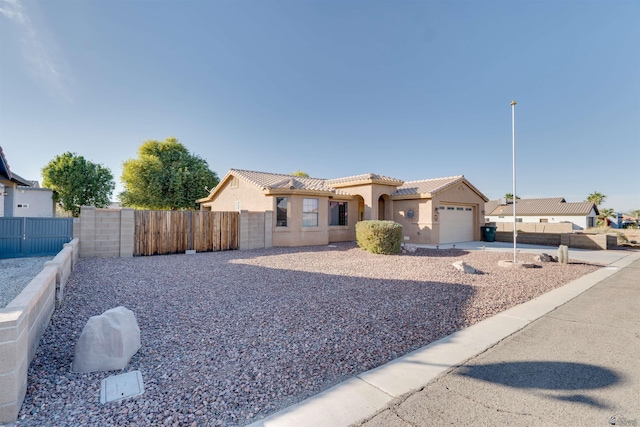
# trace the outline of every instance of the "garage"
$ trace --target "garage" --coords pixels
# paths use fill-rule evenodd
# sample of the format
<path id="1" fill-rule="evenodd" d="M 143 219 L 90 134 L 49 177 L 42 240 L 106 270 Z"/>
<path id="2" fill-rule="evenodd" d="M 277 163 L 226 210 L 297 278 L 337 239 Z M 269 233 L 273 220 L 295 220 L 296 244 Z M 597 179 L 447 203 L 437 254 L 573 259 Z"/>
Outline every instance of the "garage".
<path id="1" fill-rule="evenodd" d="M 474 241 L 474 216 L 472 207 L 455 205 L 443 205 L 439 208 L 440 224 L 440 236 L 439 243 L 450 243 Z"/>

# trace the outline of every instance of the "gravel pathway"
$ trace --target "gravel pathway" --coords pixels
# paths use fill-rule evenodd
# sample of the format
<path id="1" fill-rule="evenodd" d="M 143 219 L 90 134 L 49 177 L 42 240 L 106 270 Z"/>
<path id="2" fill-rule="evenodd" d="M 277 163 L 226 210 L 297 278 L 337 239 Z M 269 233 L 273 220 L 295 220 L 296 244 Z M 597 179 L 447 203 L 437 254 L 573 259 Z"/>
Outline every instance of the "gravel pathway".
<path id="1" fill-rule="evenodd" d="M 597 265 L 548 263 L 534 269 L 503 269 L 496 265 L 506 254 L 479 251 L 445 250 L 420 250 L 414 254 L 391 256 L 369 254 L 350 243 L 333 247 L 287 248 L 116 259 L 82 258 L 67 285 L 64 305 L 55 312 L 29 370 L 27 394 L 16 426 L 141 425 L 234 426 L 247 424 L 326 389 L 358 373 L 365 371 L 597 269 Z M 87 319 L 119 304 L 135 312 L 142 333 L 142 347 L 124 371 L 141 370 L 146 387 L 143 396 L 104 405 L 99 404 L 100 379 L 120 372 L 81 374 L 69 373 L 74 346 Z M 464 275 L 450 264 L 461 259 L 484 272 L 479 275 Z M 519 259 L 530 262 L 533 256 L 521 253 Z"/>
<path id="2" fill-rule="evenodd" d="M 0 259 L 0 308 L 6 307 L 11 301 L 17 297 L 36 275 L 42 271 L 45 262 L 53 259 L 53 257 L 35 257 L 31 258 L 22 258 Z"/>

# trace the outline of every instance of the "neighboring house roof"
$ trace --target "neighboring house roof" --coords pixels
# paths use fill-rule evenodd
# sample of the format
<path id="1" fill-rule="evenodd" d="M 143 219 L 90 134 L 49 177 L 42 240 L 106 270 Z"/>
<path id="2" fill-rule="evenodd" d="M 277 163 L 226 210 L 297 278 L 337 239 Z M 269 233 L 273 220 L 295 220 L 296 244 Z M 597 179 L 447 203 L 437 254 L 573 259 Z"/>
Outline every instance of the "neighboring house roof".
<path id="1" fill-rule="evenodd" d="M 593 209 L 596 214 L 600 214 L 595 203 L 589 202 L 566 202 L 564 198 L 549 198 L 521 199 L 516 201 L 516 215 L 528 216 L 526 215 L 589 215 Z M 487 216 L 494 216 L 513 215 L 513 202 L 503 206 L 499 201 L 491 201 L 485 204 L 485 211 Z M 488 209 L 494 207 L 492 211 Z"/>
<path id="2" fill-rule="evenodd" d="M 31 182 L 23 178 L 16 174 L 11 171 L 8 163 L 1 146 L 0 147 L 0 178 L 3 178 L 7 180 L 23 186 L 31 186 Z"/>
<path id="3" fill-rule="evenodd" d="M 458 183 L 464 183 L 486 201 L 488 200 L 484 195 L 466 180 L 463 175 L 451 177 L 408 182 L 385 176 L 371 173 L 333 179 L 311 178 L 290 175 L 235 169 L 230 169 L 216 187 L 212 189 L 207 197 L 197 200 L 198 203 L 210 201 L 224 186 L 234 176 L 251 184 L 267 194 L 283 193 L 288 192 L 328 194 L 337 195 L 352 196 L 345 187 L 351 187 L 359 185 L 378 184 L 397 187 L 390 197 L 407 198 L 430 197 Z"/>
<path id="4" fill-rule="evenodd" d="M 430 197 L 449 188 L 454 185 L 464 182 L 468 186 L 481 197 L 485 202 L 489 199 L 475 187 L 462 175 L 455 176 L 447 177 L 413 181 L 408 181 L 399 187 L 395 192 L 391 194 L 391 197 Z"/>

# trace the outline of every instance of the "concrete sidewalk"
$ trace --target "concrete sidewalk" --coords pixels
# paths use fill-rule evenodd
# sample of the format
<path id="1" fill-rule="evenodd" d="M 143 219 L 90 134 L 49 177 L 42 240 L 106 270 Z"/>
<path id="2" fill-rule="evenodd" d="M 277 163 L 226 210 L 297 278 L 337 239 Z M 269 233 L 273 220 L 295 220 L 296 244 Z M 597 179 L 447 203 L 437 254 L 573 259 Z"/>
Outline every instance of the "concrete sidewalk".
<path id="1" fill-rule="evenodd" d="M 640 364 L 638 359 L 640 345 L 640 253 L 627 251 L 585 251 L 579 254 L 571 249 L 569 258 L 602 263 L 609 266 L 433 343 L 375 369 L 358 375 L 322 393 L 255 423 L 250 426 L 366 426 L 497 425 L 608 425 L 611 417 L 617 417 L 617 425 L 640 425 Z M 485 248 L 467 248 L 459 244 L 455 248 L 481 250 L 509 250 L 476 241 Z M 551 247 L 522 248 L 523 252 L 550 251 Z"/>
<path id="2" fill-rule="evenodd" d="M 506 425 L 513 426 L 552 425 L 610 425 L 615 419 L 615 425 L 640 425 L 640 260 L 603 280 L 580 295 L 460 366 L 439 377 L 421 390 L 402 397 L 370 420 L 357 425 L 369 427 L 398 427 L 452 425 Z"/>

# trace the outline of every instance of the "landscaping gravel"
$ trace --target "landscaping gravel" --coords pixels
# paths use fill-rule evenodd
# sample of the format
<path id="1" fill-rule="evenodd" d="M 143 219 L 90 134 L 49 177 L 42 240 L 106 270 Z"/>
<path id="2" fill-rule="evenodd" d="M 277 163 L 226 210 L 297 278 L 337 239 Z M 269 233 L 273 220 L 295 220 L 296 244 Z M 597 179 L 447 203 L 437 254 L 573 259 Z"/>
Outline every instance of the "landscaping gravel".
<path id="1" fill-rule="evenodd" d="M 16 298 L 35 276 L 42 271 L 45 262 L 53 259 L 53 257 L 35 257 L 31 258 L 22 258 L 0 259 L 0 308 L 6 307 L 12 300 Z"/>
<path id="2" fill-rule="evenodd" d="M 496 266 L 499 259 L 510 259 L 507 253 L 455 250 L 419 250 L 415 253 L 391 256 L 369 254 L 350 243 L 308 248 L 285 248 L 129 258 L 81 258 L 66 287 L 66 298 L 61 308 L 55 312 L 29 370 L 27 393 L 16 426 L 139 425 L 234 426 L 247 424 L 324 390 L 360 372 L 366 371 L 599 268 L 594 265 L 545 263 L 534 269 L 506 269 Z M 82 374 L 69 372 L 76 342 L 88 318 L 121 304 L 135 312 L 141 331 L 142 347 L 123 371 Z M 140 369 L 146 389 L 142 396 L 101 405 L 99 401 L 100 381 L 110 375 Z M 450 264 L 461 259 L 484 273 L 466 276 Z M 533 261 L 533 255 L 519 254 L 521 261 Z"/>

